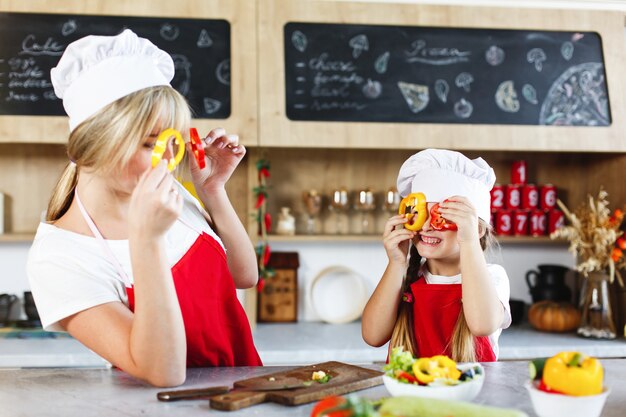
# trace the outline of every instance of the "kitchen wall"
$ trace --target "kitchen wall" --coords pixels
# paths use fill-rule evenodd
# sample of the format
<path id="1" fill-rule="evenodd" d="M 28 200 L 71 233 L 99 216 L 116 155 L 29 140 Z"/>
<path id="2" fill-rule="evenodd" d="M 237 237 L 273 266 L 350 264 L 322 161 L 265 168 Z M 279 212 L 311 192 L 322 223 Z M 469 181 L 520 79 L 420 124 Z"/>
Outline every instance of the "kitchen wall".
<path id="1" fill-rule="evenodd" d="M 301 301 L 299 311 L 300 320 L 315 320 L 316 316 L 306 302 L 306 287 L 319 271 L 329 265 L 345 265 L 363 276 L 373 289 L 386 264 L 386 257 L 381 243 L 368 241 L 364 243 L 350 242 L 321 242 L 277 243 L 273 244 L 273 250 L 299 251 L 301 266 L 299 273 L 299 297 Z M 542 263 L 560 264 L 567 266 L 573 266 L 573 259 L 564 246 L 558 246 L 546 244 L 532 245 L 506 244 L 502 247 L 498 257 L 500 262 L 507 270 L 511 284 L 511 297 L 531 301 L 524 278 L 526 271 Z M 472 1 L 454 0 L 362 0 L 365 1 L 472 5 L 567 8 L 578 8 L 583 9 L 596 8 L 626 11 L 626 2 L 615 0 L 611 1 L 585 0 L 574 1 L 558 0 L 547 1 L 541 0 L 476 0 Z M 29 288 L 25 270 L 27 254 L 30 243 L 18 242 L 0 242 L 0 293 L 12 293 L 20 295 Z"/>

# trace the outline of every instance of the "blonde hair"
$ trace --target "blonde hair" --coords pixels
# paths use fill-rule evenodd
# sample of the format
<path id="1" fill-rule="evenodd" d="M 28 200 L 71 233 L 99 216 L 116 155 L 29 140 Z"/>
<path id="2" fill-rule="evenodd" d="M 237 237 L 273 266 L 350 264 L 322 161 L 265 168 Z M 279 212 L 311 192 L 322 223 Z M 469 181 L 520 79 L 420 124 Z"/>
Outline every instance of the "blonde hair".
<path id="1" fill-rule="evenodd" d="M 58 219 L 70 208 L 81 167 L 87 167 L 101 174 L 111 173 L 124 168 L 136 152 L 143 144 L 144 140 L 157 125 L 173 128 L 181 132 L 187 132 L 191 119 L 191 113 L 185 98 L 174 89 L 168 86 L 158 86 L 140 90 L 123 97 L 105 107 L 75 128 L 69 136 L 67 151 L 70 160 L 54 189 L 48 205 L 46 220 L 50 222 Z"/>
<path id="2" fill-rule="evenodd" d="M 398 316 L 392 332 L 389 348 L 402 347 L 407 351 L 411 352 L 415 357 L 419 355 L 418 348 L 413 329 L 413 317 L 411 304 L 401 300 L 398 310 Z M 452 336 L 448 343 L 450 350 L 452 359 L 458 362 L 476 362 L 476 356 L 474 338 L 466 322 L 462 307 L 454 328 Z M 419 254 L 415 246 L 411 244 L 409 263 L 402 287 L 402 293 L 411 292 L 411 286 L 419 277 L 419 272 L 422 258 Z M 479 225 L 480 233 L 484 233 L 480 239 L 480 244 L 483 251 L 495 243 L 495 239 L 492 234 L 491 227 L 481 219 L 479 219 Z"/>

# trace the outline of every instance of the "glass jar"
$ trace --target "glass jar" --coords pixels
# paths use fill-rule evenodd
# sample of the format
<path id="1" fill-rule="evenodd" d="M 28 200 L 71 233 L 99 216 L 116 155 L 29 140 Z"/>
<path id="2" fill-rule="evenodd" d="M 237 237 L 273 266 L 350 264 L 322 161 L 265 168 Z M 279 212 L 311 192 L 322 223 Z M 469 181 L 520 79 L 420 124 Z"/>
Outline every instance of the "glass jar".
<path id="1" fill-rule="evenodd" d="M 583 281 L 580 300 L 581 322 L 577 331 L 578 335 L 585 337 L 601 339 L 614 339 L 616 336 L 616 330 L 610 301 L 609 290 L 609 275 L 604 271 L 595 271 L 589 273 Z"/>

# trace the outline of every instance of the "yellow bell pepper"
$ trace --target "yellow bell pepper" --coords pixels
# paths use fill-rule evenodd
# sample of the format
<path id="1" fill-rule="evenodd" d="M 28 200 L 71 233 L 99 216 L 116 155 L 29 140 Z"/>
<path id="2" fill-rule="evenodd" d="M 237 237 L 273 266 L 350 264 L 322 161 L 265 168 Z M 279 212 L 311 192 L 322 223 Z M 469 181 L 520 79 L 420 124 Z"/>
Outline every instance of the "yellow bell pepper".
<path id="1" fill-rule="evenodd" d="M 411 193 L 401 201 L 398 211 L 400 215 L 404 215 L 409 221 L 403 225 L 407 230 L 415 231 L 421 229 L 426 220 L 428 215 L 426 198 L 424 194 L 420 192 L 416 193 Z M 407 212 L 410 206 L 411 210 Z"/>
<path id="2" fill-rule="evenodd" d="M 456 362 L 446 356 L 440 355 L 439 355 L 428 358 L 420 358 L 415 361 L 412 367 L 413 372 L 418 381 L 422 384 L 428 384 L 438 378 L 445 378 L 455 380 L 459 380 L 461 373 L 456 366 Z"/>
<path id="3" fill-rule="evenodd" d="M 547 388 L 569 395 L 576 396 L 596 395 L 602 393 L 603 377 L 603 369 L 599 360 L 587 356 L 578 352 L 561 352 L 546 361 L 543 373 L 543 382 Z"/>

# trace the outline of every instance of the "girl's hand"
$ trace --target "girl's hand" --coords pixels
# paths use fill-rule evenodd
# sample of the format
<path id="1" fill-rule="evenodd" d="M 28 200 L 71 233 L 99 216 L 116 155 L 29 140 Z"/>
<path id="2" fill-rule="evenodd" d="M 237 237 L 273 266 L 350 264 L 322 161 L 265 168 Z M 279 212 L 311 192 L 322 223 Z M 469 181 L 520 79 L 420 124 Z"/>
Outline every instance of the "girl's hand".
<path id="1" fill-rule="evenodd" d="M 183 199 L 179 194 L 172 175 L 167 171 L 167 161 L 163 160 L 153 169 L 148 169 L 141 177 L 131 196 L 128 217 L 130 235 L 139 236 L 150 239 L 158 238 L 164 235 L 178 217 L 182 211 Z"/>
<path id="2" fill-rule="evenodd" d="M 458 196 L 453 196 L 440 204 L 439 211 L 444 218 L 456 224 L 458 228 L 457 233 L 457 239 L 459 243 L 477 241 L 479 238 L 478 219 L 475 208 L 466 197 Z"/>
<path id="3" fill-rule="evenodd" d="M 205 168 L 200 169 L 195 158 L 190 157 L 190 165 L 191 173 L 194 184 L 198 190 L 211 191 L 211 190 L 222 189 L 246 153 L 245 147 L 239 143 L 239 139 L 237 135 L 231 134 L 227 135 L 225 130 L 221 128 L 212 129 L 204 140 L 204 147 L 206 163 Z M 187 146 L 187 150 L 192 156 L 191 146 L 188 142 Z"/>
<path id="4" fill-rule="evenodd" d="M 390 263 L 397 263 L 406 266 L 409 247 L 409 242 L 416 234 L 416 232 L 408 230 L 403 227 L 407 220 L 404 215 L 397 215 L 392 217 L 386 222 L 383 235 L 383 243 Z M 402 226 L 401 228 L 397 228 L 397 226 Z"/>

